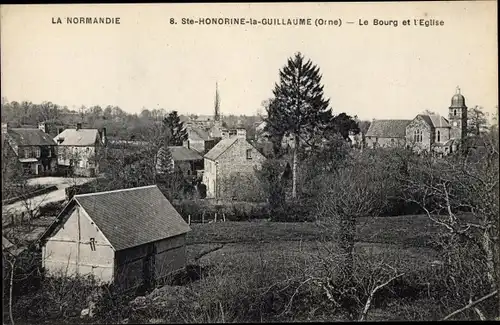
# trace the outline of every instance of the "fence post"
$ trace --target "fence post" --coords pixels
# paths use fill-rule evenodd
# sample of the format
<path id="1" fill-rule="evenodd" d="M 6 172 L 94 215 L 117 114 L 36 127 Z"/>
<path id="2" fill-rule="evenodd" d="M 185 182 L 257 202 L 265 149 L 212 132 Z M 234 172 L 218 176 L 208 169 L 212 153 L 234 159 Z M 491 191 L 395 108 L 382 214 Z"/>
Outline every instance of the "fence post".
<path id="1" fill-rule="evenodd" d="M 215 221 L 214 221 L 216 224 L 217 220 L 217 211 L 215 214 Z"/>
<path id="2" fill-rule="evenodd" d="M 204 222 L 205 210 L 204 212 L 203 210 L 202 217 L 202 225 Z"/>
<path id="3" fill-rule="evenodd" d="M 191 225 L 191 215 L 188 215 L 188 225 Z"/>
<path id="4" fill-rule="evenodd" d="M 226 222 L 225 213 L 221 214 L 223 215 L 223 222 Z"/>

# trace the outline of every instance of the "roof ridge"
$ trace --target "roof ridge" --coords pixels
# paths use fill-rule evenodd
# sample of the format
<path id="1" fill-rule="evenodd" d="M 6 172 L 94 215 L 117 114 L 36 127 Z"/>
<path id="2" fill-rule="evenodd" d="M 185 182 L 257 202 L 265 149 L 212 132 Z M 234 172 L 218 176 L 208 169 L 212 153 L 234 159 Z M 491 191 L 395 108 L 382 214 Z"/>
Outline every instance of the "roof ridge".
<path id="1" fill-rule="evenodd" d="M 229 140 L 233 140 L 232 143 L 228 144 L 228 146 L 215 157 L 211 158 L 207 157 L 207 159 L 214 160 L 215 160 L 218 158 L 232 146 L 236 142 L 240 139 L 238 136 L 233 136 L 235 137 L 232 137 L 220 140 L 215 146 L 211 149 L 203 156 L 204 158 L 220 143 L 221 143 L 226 140 L 229 143 L 228 139 Z M 246 139 L 245 140 L 246 142 Z"/>
<path id="2" fill-rule="evenodd" d="M 108 191 L 98 192 L 92 193 L 80 194 L 74 195 L 74 198 L 90 196 L 94 196 L 96 195 L 113 193 L 129 191 L 135 190 L 148 188 L 157 187 L 156 183 L 155 185 L 149 185 L 137 187 L 121 189 Z"/>

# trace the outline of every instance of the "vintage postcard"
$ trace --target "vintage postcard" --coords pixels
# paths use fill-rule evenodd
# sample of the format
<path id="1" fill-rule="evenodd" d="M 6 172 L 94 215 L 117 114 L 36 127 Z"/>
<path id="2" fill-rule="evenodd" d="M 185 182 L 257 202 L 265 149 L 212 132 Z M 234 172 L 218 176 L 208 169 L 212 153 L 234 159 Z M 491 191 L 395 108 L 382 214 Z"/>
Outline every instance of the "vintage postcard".
<path id="1" fill-rule="evenodd" d="M 500 254 L 497 1 L 424 1 L 414 2 L 209 3 L 0 5 L 1 60 L 3 324 L 38 323 L 171 323 L 352 321 L 500 320 Z"/>

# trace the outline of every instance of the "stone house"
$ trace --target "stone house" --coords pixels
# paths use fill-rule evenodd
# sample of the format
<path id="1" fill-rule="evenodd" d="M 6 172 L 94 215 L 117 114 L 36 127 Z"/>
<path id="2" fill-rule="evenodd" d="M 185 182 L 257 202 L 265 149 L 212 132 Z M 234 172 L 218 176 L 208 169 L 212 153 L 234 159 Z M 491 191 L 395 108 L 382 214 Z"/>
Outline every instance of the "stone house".
<path id="1" fill-rule="evenodd" d="M 54 138 L 58 146 L 58 165 L 77 175 L 93 177 L 99 173 L 102 166 L 104 164 L 106 140 L 106 133 L 104 128 L 101 133 L 98 129 L 82 129 L 80 122 L 75 129 L 66 129 Z"/>
<path id="2" fill-rule="evenodd" d="M 411 120 L 374 120 L 371 124 L 365 138 L 367 148 L 398 146 L 405 146 L 419 152 L 431 152 L 441 155 L 446 155 L 458 150 L 462 144 L 466 136 L 467 124 L 467 109 L 464 96 L 460 93 L 460 88 L 457 87 L 457 91 L 451 100 L 451 105 L 448 109 L 448 120 L 438 114 L 420 114 Z"/>
<path id="3" fill-rule="evenodd" d="M 45 175 L 53 173 L 57 170 L 57 144 L 49 135 L 38 129 L 34 128 L 9 128 L 8 123 L 2 123 L 2 145 L 9 146 L 4 149 L 10 153 L 9 157 L 14 159 L 19 166 L 27 175 Z"/>
<path id="4" fill-rule="evenodd" d="M 217 141 L 217 140 L 211 137 L 210 134 L 201 127 L 188 125 L 186 129 L 188 136 L 187 140 L 183 142 L 183 146 L 189 149 L 194 150 L 201 154 L 204 154 L 214 147 Z"/>
<path id="5" fill-rule="evenodd" d="M 207 188 L 207 198 L 224 199 L 231 199 L 247 190 L 243 183 L 255 183 L 257 180 L 255 173 L 255 168 L 260 168 L 266 158 L 253 146 L 246 140 L 246 134 L 245 129 L 238 129 L 238 133 L 235 136 L 224 138 L 204 156 L 204 165 L 203 182 Z"/>
<path id="6" fill-rule="evenodd" d="M 42 261 L 45 271 L 50 275 L 56 276 L 62 272 L 71 275 L 94 275 L 96 279 L 104 283 L 114 282 L 126 288 L 133 288 L 143 284 L 147 286 L 186 266 L 186 234 L 190 229 L 188 225 L 161 192 L 156 185 L 104 192 L 75 195 L 64 208 L 55 221 L 42 236 L 39 244 L 42 249 Z"/>

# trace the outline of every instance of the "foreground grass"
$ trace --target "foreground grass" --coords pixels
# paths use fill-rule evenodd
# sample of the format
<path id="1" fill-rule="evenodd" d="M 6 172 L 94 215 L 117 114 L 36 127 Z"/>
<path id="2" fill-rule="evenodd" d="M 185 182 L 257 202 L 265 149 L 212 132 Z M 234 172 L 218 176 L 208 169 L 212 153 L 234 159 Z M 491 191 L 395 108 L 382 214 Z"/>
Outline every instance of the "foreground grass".
<path id="1" fill-rule="evenodd" d="M 204 224 L 191 224 L 192 231 L 187 235 L 187 244 L 244 243 L 292 241 L 323 241 L 332 236 L 334 230 L 319 223 L 309 222 L 291 223 L 260 221 L 254 222 L 232 222 Z M 356 237 L 358 242 L 378 243 L 400 245 L 404 247 L 415 246 L 420 247 L 427 246 L 438 229 L 426 216 L 420 215 L 413 216 L 384 217 L 362 218 L 358 220 Z"/>
<path id="2" fill-rule="evenodd" d="M 338 262 L 339 248 L 331 239 L 332 229 L 316 223 L 284 223 L 260 221 L 256 222 L 232 222 L 191 225 L 192 230 L 187 237 L 187 256 L 190 267 L 201 274 L 196 280 L 182 285 L 165 285 L 142 297 L 136 305 L 130 305 L 129 301 L 117 302 L 115 298 L 103 306 L 98 321 L 106 323 L 118 323 L 126 319 L 132 323 L 150 322 L 156 319 L 165 322 L 209 323 L 220 322 L 256 322 L 325 321 L 348 320 L 342 308 L 337 308 L 329 301 L 322 288 L 310 282 L 303 286 L 304 281 L 312 277 L 324 279 L 330 277 L 334 278 L 342 263 Z M 376 263 L 384 263 L 410 276 L 417 273 L 424 276 L 438 255 L 428 244 L 437 230 L 425 216 L 407 216 L 401 217 L 369 218 L 358 220 L 355 253 L 358 266 L 356 272 L 361 282 L 369 284 Z M 430 298 L 415 297 L 408 303 L 396 293 L 385 293 L 386 300 L 374 303 L 372 320 L 439 319 L 430 312 L 438 303 Z M 26 315 L 26 309 L 32 310 L 36 302 L 42 305 L 46 299 L 33 298 L 18 308 L 18 315 Z M 83 301 L 71 306 L 77 312 L 87 307 Z M 339 280 L 333 286 L 341 286 L 343 282 Z M 362 299 L 366 299 L 364 292 L 359 294 Z M 403 281 L 417 281 L 417 289 L 420 279 Z M 48 317 L 43 314 L 37 320 Z M 418 301 L 420 305 L 412 307 Z"/>

